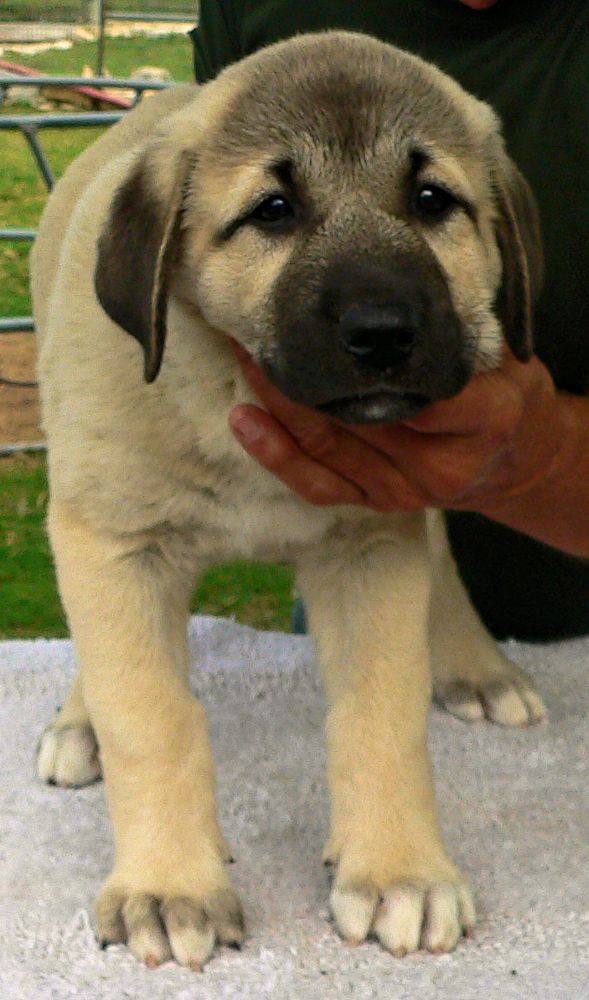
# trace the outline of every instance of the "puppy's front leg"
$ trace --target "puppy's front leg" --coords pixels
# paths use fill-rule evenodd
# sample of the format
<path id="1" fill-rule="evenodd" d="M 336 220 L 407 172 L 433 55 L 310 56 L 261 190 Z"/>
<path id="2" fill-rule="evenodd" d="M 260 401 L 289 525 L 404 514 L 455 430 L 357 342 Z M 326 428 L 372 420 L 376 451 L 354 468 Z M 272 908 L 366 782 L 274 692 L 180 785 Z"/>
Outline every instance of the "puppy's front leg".
<path id="1" fill-rule="evenodd" d="M 197 968 L 210 957 L 216 940 L 239 944 L 243 934 L 241 911 L 223 864 L 228 852 L 216 819 L 214 769 L 203 708 L 188 690 L 187 612 L 194 562 L 177 536 L 124 539 L 96 533 L 65 508 L 53 505 L 49 521 L 60 586 L 80 662 L 84 701 L 98 740 L 115 838 L 116 858 L 114 869 L 97 901 L 98 931 L 103 942 L 126 941 L 135 956 L 153 966 L 173 956 L 182 964 Z"/>
<path id="2" fill-rule="evenodd" d="M 329 704 L 327 724 L 332 821 L 325 857 L 337 867 L 331 898 L 332 912 L 341 934 L 350 941 L 361 941 L 373 930 L 384 945 L 399 956 L 422 946 L 434 952 L 452 950 L 463 932 L 474 924 L 474 909 L 468 889 L 445 851 L 439 829 L 426 736 L 431 690 L 427 630 L 430 577 L 423 515 L 384 517 L 340 529 L 321 550 L 306 554 L 300 565 L 299 579 L 324 674 Z"/>

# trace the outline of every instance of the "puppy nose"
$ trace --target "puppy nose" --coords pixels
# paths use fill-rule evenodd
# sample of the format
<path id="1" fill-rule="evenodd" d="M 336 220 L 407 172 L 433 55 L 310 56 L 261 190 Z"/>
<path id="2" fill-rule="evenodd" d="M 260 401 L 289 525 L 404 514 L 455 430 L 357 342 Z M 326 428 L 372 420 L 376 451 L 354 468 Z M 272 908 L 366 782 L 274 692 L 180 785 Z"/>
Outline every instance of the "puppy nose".
<path id="1" fill-rule="evenodd" d="M 383 305 L 354 303 L 345 308 L 339 319 L 339 334 L 342 347 L 361 365 L 383 372 L 400 366 L 408 361 L 413 351 L 418 335 L 418 326 L 416 318 L 409 307 L 403 303 Z"/>

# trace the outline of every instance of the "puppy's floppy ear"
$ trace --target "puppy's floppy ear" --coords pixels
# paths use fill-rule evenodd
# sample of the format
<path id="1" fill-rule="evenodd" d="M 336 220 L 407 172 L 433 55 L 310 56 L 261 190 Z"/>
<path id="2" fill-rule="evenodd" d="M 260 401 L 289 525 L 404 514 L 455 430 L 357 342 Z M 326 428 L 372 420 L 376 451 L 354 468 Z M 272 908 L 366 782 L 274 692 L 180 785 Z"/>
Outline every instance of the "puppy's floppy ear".
<path id="1" fill-rule="evenodd" d="M 529 185 L 506 154 L 502 152 L 500 168 L 495 173 L 495 193 L 497 209 L 496 232 L 503 265 L 503 278 L 498 301 L 498 309 L 507 342 L 516 358 L 523 362 L 529 360 L 533 352 L 532 325 L 532 307 L 541 292 L 544 266 L 539 218 L 535 200 Z"/>
<path id="2" fill-rule="evenodd" d="M 94 279 L 98 299 L 108 316 L 139 341 L 144 350 L 144 375 L 147 382 L 152 382 L 160 371 L 166 336 L 167 297 L 170 278 L 179 253 L 183 207 L 191 160 L 185 153 L 178 160 L 167 195 L 158 194 L 151 181 L 149 162 L 144 157 L 133 167 L 129 175 L 115 194 L 107 220 L 98 242 L 98 253 Z"/>

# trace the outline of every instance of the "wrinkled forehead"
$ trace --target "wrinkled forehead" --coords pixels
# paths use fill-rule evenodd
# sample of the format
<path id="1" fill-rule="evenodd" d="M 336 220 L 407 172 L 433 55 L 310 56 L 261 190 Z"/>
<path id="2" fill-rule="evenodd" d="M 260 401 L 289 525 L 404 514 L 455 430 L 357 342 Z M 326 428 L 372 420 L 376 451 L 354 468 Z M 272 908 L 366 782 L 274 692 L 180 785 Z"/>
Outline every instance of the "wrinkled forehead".
<path id="1" fill-rule="evenodd" d="M 342 164 L 346 169 L 363 168 L 382 153 L 402 158 L 420 150 L 434 157 L 466 162 L 481 158 L 484 129 L 477 119 L 477 108 L 485 108 L 466 95 L 455 83 L 419 60 L 373 39 L 342 35 L 298 39 L 262 52 L 233 68 L 234 87 L 210 137 L 210 150 L 217 163 L 235 164 L 252 163 L 269 155 L 303 164 Z"/>

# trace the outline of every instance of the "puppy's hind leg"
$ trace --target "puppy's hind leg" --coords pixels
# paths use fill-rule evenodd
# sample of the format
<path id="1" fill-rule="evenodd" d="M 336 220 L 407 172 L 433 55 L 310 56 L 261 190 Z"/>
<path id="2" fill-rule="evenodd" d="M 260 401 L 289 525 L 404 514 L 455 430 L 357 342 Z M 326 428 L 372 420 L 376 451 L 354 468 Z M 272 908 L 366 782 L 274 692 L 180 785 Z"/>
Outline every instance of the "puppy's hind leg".
<path id="1" fill-rule="evenodd" d="M 101 778 L 101 768 L 98 745 L 83 697 L 81 673 L 78 673 L 68 696 L 53 722 L 47 727 L 42 736 L 37 749 L 37 769 L 39 777 L 47 783 L 67 787 L 80 787 L 91 783 Z"/>
<path id="2" fill-rule="evenodd" d="M 466 721 L 485 719 L 507 726 L 525 726 L 538 722 L 546 716 L 546 709 L 542 699 L 526 674 L 506 657 L 481 621 L 471 602 L 460 577 L 449 546 L 443 515 L 437 511 L 428 511 L 427 520 L 433 579 L 430 616 L 431 658 L 435 700 L 452 714 Z"/>

